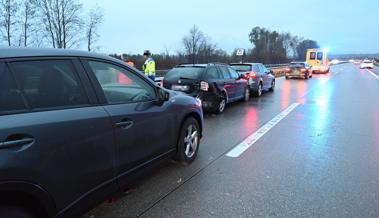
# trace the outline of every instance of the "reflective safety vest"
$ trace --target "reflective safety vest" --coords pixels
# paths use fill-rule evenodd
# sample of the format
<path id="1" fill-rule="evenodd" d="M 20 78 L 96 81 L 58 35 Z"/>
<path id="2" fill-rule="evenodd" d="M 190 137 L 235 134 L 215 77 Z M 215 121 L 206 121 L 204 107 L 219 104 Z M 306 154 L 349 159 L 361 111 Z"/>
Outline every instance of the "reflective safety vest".
<path id="1" fill-rule="evenodd" d="M 142 68 L 142 69 L 144 72 L 146 76 L 155 76 L 155 63 L 154 59 L 150 57 L 150 58 L 147 59 L 144 64 Z"/>

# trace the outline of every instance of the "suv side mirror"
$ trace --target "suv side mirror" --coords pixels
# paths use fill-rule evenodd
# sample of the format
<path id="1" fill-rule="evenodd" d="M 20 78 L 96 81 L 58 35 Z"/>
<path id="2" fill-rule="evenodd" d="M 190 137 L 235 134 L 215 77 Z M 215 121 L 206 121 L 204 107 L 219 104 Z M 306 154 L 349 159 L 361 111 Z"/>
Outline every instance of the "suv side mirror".
<path id="1" fill-rule="evenodd" d="M 170 99 L 170 93 L 162 88 L 163 87 L 157 87 L 158 98 L 157 101 L 157 105 L 161 105 L 159 106 L 164 105 L 162 104 Z"/>

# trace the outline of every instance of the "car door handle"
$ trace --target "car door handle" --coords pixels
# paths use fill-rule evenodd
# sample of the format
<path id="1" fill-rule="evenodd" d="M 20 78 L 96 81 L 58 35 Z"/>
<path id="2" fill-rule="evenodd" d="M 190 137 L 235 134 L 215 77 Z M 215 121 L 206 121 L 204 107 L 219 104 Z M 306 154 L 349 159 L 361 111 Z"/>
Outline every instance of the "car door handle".
<path id="1" fill-rule="evenodd" d="M 134 124 L 134 122 L 130 120 L 126 120 L 128 121 L 122 121 L 115 124 L 116 127 L 124 129 L 128 129 L 132 127 Z"/>
<path id="2" fill-rule="evenodd" d="M 31 138 L 22 138 L 24 139 L 13 140 L 2 142 L 0 144 L 0 149 L 6 149 L 16 147 L 21 147 L 26 145 L 31 144 L 35 142 L 35 139 Z"/>

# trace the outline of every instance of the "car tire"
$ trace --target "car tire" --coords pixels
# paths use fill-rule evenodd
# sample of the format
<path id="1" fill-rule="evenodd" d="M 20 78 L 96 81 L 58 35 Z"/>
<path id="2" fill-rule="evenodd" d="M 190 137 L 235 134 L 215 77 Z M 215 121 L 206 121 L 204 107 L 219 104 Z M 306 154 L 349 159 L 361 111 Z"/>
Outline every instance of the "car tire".
<path id="1" fill-rule="evenodd" d="M 194 118 L 192 117 L 188 117 L 184 122 L 180 131 L 179 139 L 177 145 L 177 153 L 175 159 L 181 162 L 182 164 L 187 165 L 193 162 L 195 159 L 197 155 L 199 149 L 200 141 L 200 129 L 198 121 Z"/>
<path id="2" fill-rule="evenodd" d="M 0 205 L 0 211 L 1 217 L 12 218 L 36 218 L 38 217 L 29 210 L 25 208 L 17 206 L 5 205 Z"/>
<path id="3" fill-rule="evenodd" d="M 244 102 L 248 102 L 250 99 L 250 91 L 248 87 L 246 87 L 244 91 L 244 95 L 243 100 Z"/>
<path id="4" fill-rule="evenodd" d="M 275 84 L 276 86 L 275 81 L 276 80 L 272 80 L 271 86 L 269 90 L 270 92 L 274 92 L 275 88 Z"/>
<path id="5" fill-rule="evenodd" d="M 261 97 L 263 92 L 263 86 L 261 82 L 260 82 L 256 91 L 255 92 L 255 96 L 257 97 Z"/>
<path id="6" fill-rule="evenodd" d="M 220 114 L 224 112 L 226 107 L 226 94 L 224 93 L 222 93 L 219 99 L 219 101 L 215 109 L 215 112 L 218 114 Z"/>
<path id="7" fill-rule="evenodd" d="M 285 76 L 285 79 L 289 79 L 289 77 L 287 76 Z"/>
<path id="8" fill-rule="evenodd" d="M 306 80 L 310 79 L 309 78 L 309 74 L 306 74 L 305 77 Z"/>

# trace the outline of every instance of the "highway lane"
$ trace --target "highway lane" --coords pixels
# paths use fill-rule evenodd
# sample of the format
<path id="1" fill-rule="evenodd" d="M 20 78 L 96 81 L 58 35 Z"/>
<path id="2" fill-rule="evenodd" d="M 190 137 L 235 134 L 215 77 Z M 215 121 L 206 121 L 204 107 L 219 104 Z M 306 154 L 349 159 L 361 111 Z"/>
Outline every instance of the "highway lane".
<path id="1" fill-rule="evenodd" d="M 379 211 L 375 205 L 379 205 L 379 178 L 377 173 L 379 166 L 379 107 L 378 103 L 379 81 L 366 70 L 359 70 L 358 66 L 346 64 L 333 67 L 331 73 L 326 75 L 316 75 L 310 80 L 292 80 L 278 79 L 276 92 L 266 94 L 261 98 L 253 98 L 250 102 L 232 104 L 221 116 L 207 115 L 205 119 L 205 130 L 198 158 L 192 165 L 185 167 L 173 162 L 167 162 L 138 183 L 132 191 L 112 204 L 104 203 L 82 217 L 253 217 L 357 217 L 357 213 L 370 217 L 379 217 Z M 250 148 L 238 158 L 227 157 L 225 154 L 293 103 L 301 103 L 298 107 L 274 127 Z"/>

